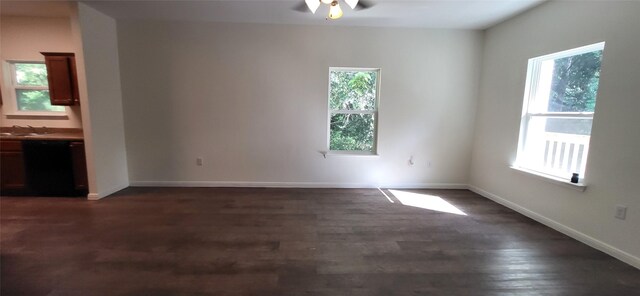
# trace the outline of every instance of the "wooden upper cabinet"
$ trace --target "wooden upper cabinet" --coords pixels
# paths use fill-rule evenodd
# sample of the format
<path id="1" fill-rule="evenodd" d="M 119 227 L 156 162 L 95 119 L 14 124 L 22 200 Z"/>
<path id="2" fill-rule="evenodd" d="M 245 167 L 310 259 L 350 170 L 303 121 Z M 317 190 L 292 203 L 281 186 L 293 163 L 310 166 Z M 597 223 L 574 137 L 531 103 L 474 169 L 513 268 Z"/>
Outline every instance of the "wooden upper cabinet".
<path id="1" fill-rule="evenodd" d="M 62 53 L 40 52 L 44 55 L 46 64 L 50 98 L 52 105 L 63 105 L 67 106 L 79 104 L 79 96 L 75 58 L 75 53 Z"/>

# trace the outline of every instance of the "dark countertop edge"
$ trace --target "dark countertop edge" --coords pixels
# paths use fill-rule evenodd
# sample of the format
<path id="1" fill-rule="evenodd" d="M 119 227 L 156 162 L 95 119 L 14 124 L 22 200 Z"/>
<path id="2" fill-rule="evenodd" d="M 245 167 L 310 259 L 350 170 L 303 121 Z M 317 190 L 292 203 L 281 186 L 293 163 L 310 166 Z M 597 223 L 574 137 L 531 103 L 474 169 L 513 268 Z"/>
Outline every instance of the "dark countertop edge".
<path id="1" fill-rule="evenodd" d="M 53 140 L 80 141 L 84 141 L 83 130 L 80 128 L 64 128 L 42 127 L 28 127 L 22 126 L 17 128 L 13 127 L 5 127 L 0 127 L 0 132 L 6 133 L 17 132 L 26 133 L 34 131 L 38 133 L 38 135 L 29 136 L 11 135 L 1 135 L 0 140 Z"/>
<path id="2" fill-rule="evenodd" d="M 84 141 L 83 133 L 50 133 L 52 134 L 47 134 L 32 136 L 16 136 L 12 135 L 4 136 L 0 136 L 0 140 L 58 140 L 67 140 Z"/>

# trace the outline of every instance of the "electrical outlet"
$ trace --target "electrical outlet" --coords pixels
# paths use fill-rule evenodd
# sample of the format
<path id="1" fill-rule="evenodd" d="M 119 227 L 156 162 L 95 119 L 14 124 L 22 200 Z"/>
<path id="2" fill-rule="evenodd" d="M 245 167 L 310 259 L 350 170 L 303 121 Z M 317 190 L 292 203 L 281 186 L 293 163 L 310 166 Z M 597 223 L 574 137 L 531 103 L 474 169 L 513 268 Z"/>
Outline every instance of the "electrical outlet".
<path id="1" fill-rule="evenodd" d="M 202 157 L 198 157 L 197 159 L 196 157 L 196 165 L 198 166 L 202 166 L 203 164 L 203 159 Z"/>
<path id="2" fill-rule="evenodd" d="M 626 215 L 627 207 L 623 205 L 617 205 L 616 207 L 615 218 L 622 220 L 624 220 L 626 219 Z"/>

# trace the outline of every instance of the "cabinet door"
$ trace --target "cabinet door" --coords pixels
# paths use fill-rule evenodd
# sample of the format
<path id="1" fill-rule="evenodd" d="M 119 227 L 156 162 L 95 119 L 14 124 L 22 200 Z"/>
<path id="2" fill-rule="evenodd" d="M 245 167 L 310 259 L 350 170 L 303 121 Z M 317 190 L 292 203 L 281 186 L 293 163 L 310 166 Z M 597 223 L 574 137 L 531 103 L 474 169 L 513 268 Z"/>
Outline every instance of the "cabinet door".
<path id="1" fill-rule="evenodd" d="M 25 189 L 26 185 L 25 168 L 23 155 L 20 141 L 2 141 L 0 144 L 0 188 L 3 190 L 12 190 Z"/>
<path id="2" fill-rule="evenodd" d="M 73 176 L 74 176 L 75 189 L 79 191 L 88 191 L 88 183 L 86 162 L 85 153 L 84 143 L 80 141 L 72 142 L 70 144 L 72 159 Z"/>
<path id="3" fill-rule="evenodd" d="M 45 57 L 45 62 L 47 69 L 48 80 L 51 104 L 54 105 L 75 105 L 79 100 L 79 94 L 77 84 L 77 76 L 75 66 L 75 58 L 73 53 L 42 53 Z"/>

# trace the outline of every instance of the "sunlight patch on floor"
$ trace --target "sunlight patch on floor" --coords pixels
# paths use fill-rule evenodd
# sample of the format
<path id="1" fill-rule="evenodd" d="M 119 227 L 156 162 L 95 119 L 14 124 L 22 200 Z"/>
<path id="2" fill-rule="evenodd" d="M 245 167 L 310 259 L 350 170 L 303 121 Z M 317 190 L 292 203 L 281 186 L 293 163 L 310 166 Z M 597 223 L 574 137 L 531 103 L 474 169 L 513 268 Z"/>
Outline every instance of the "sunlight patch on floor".
<path id="1" fill-rule="evenodd" d="M 436 211 L 466 216 L 467 214 L 462 211 L 443 199 L 438 196 L 410 192 L 397 190 L 387 190 L 404 205 Z M 385 195 L 389 200 L 390 198 L 386 194 Z"/>
<path id="2" fill-rule="evenodd" d="M 394 202 L 381 188 L 377 188 L 386 198 L 390 203 L 394 203 Z"/>

